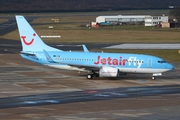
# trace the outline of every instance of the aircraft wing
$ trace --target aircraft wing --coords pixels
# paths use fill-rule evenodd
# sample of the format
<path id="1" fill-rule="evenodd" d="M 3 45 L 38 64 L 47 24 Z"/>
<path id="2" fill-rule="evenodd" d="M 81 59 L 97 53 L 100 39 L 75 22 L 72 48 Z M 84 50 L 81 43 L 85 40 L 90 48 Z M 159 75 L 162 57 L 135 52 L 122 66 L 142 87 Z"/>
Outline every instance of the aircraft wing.
<path id="1" fill-rule="evenodd" d="M 64 64 L 74 67 L 87 70 L 95 70 L 95 71 L 100 69 L 101 66 L 85 65 L 87 64 L 82 65 L 84 64 L 75 64 L 71 63 L 70 65 L 70 63 L 66 63 L 62 62 L 62 63 L 61 62 L 57 62 L 52 59 L 46 50 L 43 50 L 45 57 L 46 55 L 46 59 L 47 59 L 49 63 L 56 63 L 60 64 Z M 89 52 L 87 50 L 84 51 Z"/>
<path id="2" fill-rule="evenodd" d="M 47 60 L 48 60 L 49 63 L 55 63 L 69 65 L 69 66 L 81 69 L 87 70 L 87 71 L 91 70 L 96 71 L 100 70 L 102 66 L 98 66 L 92 65 L 82 64 L 68 63 L 63 62 L 61 63 L 62 62 L 57 62 L 52 59 L 46 50 L 43 50 L 44 54 L 45 55 Z M 89 52 L 85 46 L 83 44 L 84 50 L 85 52 Z"/>
<path id="3" fill-rule="evenodd" d="M 97 71 L 102 67 L 100 66 L 87 65 L 84 65 L 80 64 L 82 65 L 74 64 L 66 64 L 73 67 L 81 68 L 79 69 L 92 70 Z"/>
<path id="4" fill-rule="evenodd" d="M 95 71 L 99 71 L 103 66 L 87 65 L 85 63 L 84 65 L 80 64 L 81 65 L 75 64 L 67 64 L 67 65 L 78 68 L 87 70 L 87 71 L 91 70 Z M 112 66 L 108 66 L 110 67 L 119 69 L 119 68 Z M 122 71 L 121 73 L 123 73 Z"/>

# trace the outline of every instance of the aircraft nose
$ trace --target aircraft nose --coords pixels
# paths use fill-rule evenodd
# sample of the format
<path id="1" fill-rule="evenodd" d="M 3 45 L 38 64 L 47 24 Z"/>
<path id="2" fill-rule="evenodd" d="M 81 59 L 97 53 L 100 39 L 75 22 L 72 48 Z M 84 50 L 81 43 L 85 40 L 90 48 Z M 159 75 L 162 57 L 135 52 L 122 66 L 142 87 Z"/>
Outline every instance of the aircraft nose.
<path id="1" fill-rule="evenodd" d="M 174 66 L 168 63 L 166 67 L 170 70 L 174 69 Z"/>

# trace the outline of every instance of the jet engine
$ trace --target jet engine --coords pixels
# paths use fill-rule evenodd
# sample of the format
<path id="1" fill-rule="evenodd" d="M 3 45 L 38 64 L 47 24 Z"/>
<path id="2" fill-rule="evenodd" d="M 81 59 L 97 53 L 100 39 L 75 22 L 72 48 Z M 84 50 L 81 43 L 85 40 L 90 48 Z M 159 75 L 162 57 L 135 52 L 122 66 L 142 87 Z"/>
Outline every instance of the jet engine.
<path id="1" fill-rule="evenodd" d="M 118 77 L 119 71 L 117 68 L 115 68 L 107 66 L 103 66 L 99 71 L 99 77 Z"/>

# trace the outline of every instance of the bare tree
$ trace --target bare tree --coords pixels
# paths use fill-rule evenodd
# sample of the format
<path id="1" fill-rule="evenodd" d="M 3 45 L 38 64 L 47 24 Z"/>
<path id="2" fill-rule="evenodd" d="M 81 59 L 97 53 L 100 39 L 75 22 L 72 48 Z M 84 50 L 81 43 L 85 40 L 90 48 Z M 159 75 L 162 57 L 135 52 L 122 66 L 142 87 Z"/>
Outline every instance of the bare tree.
<path id="1" fill-rule="evenodd" d="M 174 8 L 170 10 L 169 14 L 174 17 L 177 21 L 179 24 L 180 22 L 180 7 L 176 8 Z"/>

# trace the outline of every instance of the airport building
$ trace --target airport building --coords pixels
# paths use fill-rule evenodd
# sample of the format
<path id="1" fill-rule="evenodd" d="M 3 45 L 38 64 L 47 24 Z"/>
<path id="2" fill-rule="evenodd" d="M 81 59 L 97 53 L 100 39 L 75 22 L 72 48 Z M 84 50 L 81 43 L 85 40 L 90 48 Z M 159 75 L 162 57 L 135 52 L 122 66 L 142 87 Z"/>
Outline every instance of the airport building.
<path id="1" fill-rule="evenodd" d="M 122 23 L 135 22 L 135 23 L 138 22 L 144 22 L 145 16 L 137 16 L 139 15 L 135 16 L 137 15 L 132 16 L 126 15 L 118 15 L 116 16 L 99 16 L 96 18 L 96 22 L 99 23 Z"/>
<path id="2" fill-rule="evenodd" d="M 165 15 L 161 16 L 146 16 L 145 19 L 145 26 L 154 26 L 164 23 L 168 23 L 168 18 L 169 20 L 168 16 L 163 16 Z"/>
<path id="3" fill-rule="evenodd" d="M 100 16 L 96 17 L 96 23 L 107 25 L 117 24 L 128 23 L 139 23 L 141 22 L 145 24 L 145 26 L 154 26 L 158 25 L 162 23 L 167 23 L 168 21 L 168 16 L 162 15 L 164 16 L 153 16 L 147 15 L 143 16 L 135 15 L 134 16 L 128 15 L 118 15 L 116 16 Z"/>

